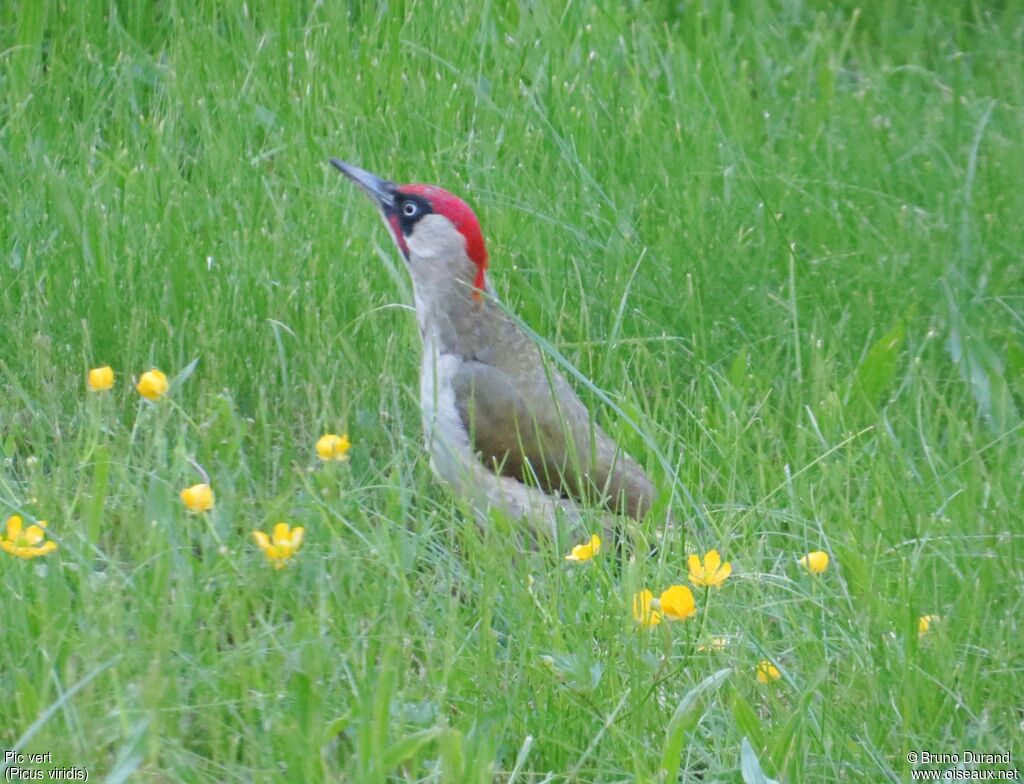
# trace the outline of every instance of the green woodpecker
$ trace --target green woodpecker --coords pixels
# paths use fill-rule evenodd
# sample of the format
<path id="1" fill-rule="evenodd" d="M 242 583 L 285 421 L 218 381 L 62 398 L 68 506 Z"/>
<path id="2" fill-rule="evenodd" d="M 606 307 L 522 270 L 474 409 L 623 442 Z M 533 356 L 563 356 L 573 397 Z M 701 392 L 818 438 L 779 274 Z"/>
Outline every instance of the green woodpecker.
<path id="1" fill-rule="evenodd" d="M 337 159 L 330 162 L 373 199 L 411 274 L 417 317 L 423 344 L 420 385 L 423 425 L 433 471 L 467 501 L 479 518 L 485 519 L 493 507 L 512 518 L 525 518 L 537 529 L 557 536 L 560 524 L 566 524 L 576 536 L 585 505 L 599 505 L 610 513 L 642 518 L 651 507 L 656 491 L 646 474 L 591 418 L 586 407 L 563 376 L 544 362 L 539 348 L 507 314 L 494 297 L 487 275 L 488 256 L 477 218 L 467 203 L 440 187 L 419 184 L 397 185 Z M 611 534 L 611 514 L 598 515 L 606 534 Z"/>

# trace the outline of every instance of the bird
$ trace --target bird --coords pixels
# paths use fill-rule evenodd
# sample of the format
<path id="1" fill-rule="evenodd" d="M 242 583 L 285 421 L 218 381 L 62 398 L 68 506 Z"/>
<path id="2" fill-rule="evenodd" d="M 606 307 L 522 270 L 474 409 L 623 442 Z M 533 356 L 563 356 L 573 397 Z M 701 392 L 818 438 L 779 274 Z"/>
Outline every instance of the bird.
<path id="1" fill-rule="evenodd" d="M 499 302 L 490 283 L 488 254 L 478 219 L 467 202 L 439 186 L 420 184 L 399 185 L 336 158 L 330 163 L 368 195 L 375 204 L 412 278 L 415 311 L 422 340 L 420 400 L 424 434 L 433 472 L 467 502 L 477 518 L 485 522 L 495 510 L 512 520 L 525 520 L 533 530 L 558 541 L 581 534 L 596 517 L 606 536 L 614 536 L 621 515 L 641 521 L 650 510 L 656 495 L 655 486 L 640 465 L 599 427 L 565 376 L 545 362 L 540 348 Z"/>

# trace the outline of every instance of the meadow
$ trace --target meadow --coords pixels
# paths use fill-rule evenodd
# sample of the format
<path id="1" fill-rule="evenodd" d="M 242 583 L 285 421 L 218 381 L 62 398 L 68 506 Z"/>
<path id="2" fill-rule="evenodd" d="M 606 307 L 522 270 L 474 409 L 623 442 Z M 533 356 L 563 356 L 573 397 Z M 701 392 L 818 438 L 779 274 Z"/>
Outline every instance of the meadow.
<path id="1" fill-rule="evenodd" d="M 51 755 L 49 763 L 3 759 L 3 770 L 77 768 L 106 782 L 899 782 L 911 779 L 911 753 L 1010 752 L 1012 770 L 1024 760 L 1024 438 L 1024 12 L 1017 2 L 886 0 L 813 4 L 796 0 L 438 3 L 25 0 L 0 4 L 0 538 L 10 517 L 41 521 L 56 548 L 31 559 L 0 550 L 0 750 Z M 327 163 L 335 156 L 397 181 L 437 183 L 466 198 L 481 219 L 497 293 L 544 341 L 550 359 L 578 368 L 577 388 L 602 425 L 647 468 L 663 493 L 657 513 L 629 529 L 633 542 L 663 534 L 655 554 L 640 546 L 568 563 L 566 541 L 532 547 L 508 520 L 481 527 L 432 476 L 422 442 L 418 398 L 419 343 L 408 276 L 371 204 Z M 688 557 L 714 548 L 733 570 L 721 587 L 692 587 L 697 613 L 685 620 L 634 618 L 634 595 L 688 583 Z M 304 541 L 279 570 L 253 539 L 279 522 L 304 528 Z M 350 437 L 345 461 L 321 461 L 314 445 L 327 432 Z M 170 390 L 153 402 L 135 388 L 151 367 L 166 373 Z M 200 482 L 212 486 L 213 508 L 190 512 L 179 492 Z M 110 390 L 89 390 L 86 372 L 109 365 L 116 375 Z M 829 554 L 827 569 L 813 574 L 797 561 L 812 550 Z"/>

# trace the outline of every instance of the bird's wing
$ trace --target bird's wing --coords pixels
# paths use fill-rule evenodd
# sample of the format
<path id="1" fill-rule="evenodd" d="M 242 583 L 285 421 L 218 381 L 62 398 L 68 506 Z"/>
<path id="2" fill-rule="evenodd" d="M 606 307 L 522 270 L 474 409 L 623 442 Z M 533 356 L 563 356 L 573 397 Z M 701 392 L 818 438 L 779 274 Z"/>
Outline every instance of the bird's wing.
<path id="1" fill-rule="evenodd" d="M 456 405 L 476 451 L 488 466 L 502 475 L 514 477 L 525 483 L 535 483 L 549 493 L 568 496 L 582 502 L 602 500 L 609 509 L 639 518 L 647 512 L 654 498 L 654 488 L 642 469 L 611 440 L 590 418 L 584 405 L 563 377 L 553 369 L 549 375 L 540 370 L 517 382 L 499 367 L 468 359 L 453 377 Z"/>

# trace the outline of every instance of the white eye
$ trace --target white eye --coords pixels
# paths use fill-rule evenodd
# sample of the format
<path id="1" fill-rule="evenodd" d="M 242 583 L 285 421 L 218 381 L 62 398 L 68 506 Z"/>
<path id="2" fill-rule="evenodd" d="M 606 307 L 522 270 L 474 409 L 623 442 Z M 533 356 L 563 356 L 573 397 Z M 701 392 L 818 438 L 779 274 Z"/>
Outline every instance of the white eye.
<path id="1" fill-rule="evenodd" d="M 403 214 L 407 217 L 413 217 L 418 214 L 420 209 L 418 205 L 414 202 L 409 201 L 404 204 L 402 208 Z"/>

